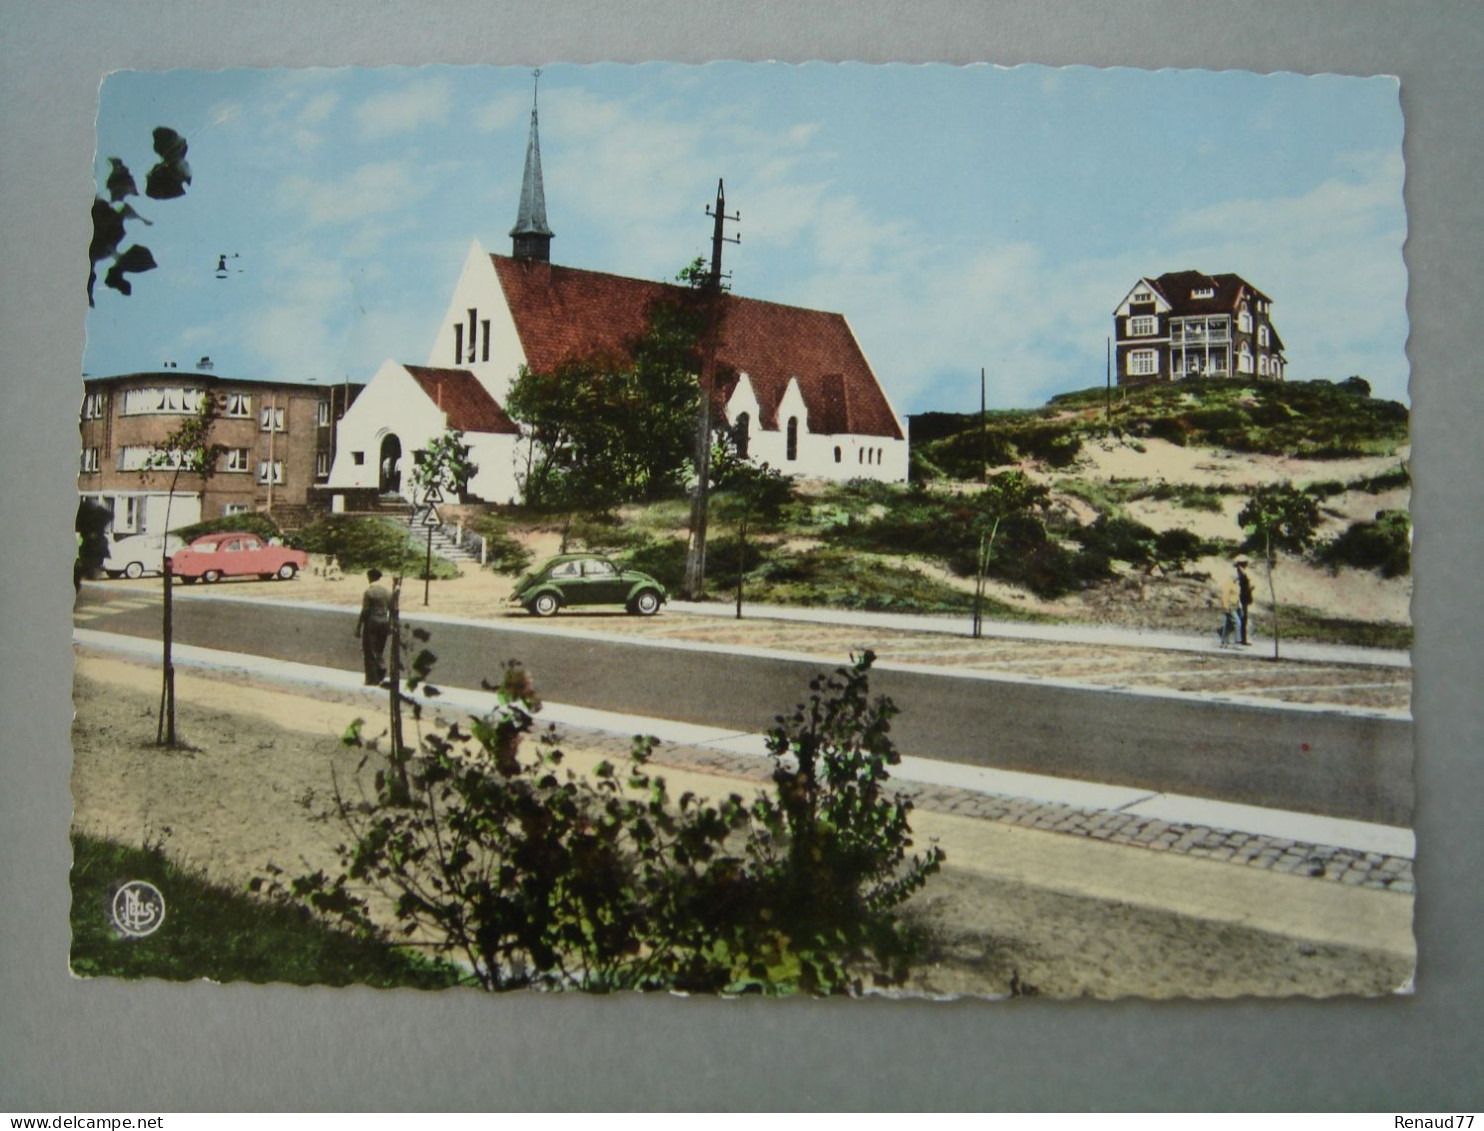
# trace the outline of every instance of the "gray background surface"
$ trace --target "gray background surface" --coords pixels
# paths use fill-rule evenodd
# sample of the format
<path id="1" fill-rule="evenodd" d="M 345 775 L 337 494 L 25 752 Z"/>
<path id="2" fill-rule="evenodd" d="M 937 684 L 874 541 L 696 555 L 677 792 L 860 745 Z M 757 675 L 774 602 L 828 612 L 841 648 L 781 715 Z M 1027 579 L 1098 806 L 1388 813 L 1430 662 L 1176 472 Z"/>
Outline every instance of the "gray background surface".
<path id="1" fill-rule="evenodd" d="M 622 1108 L 1336 1109 L 1433 1111 L 1481 1107 L 1481 848 L 1480 505 L 1484 206 L 1479 195 L 1484 8 L 1471 1 L 1291 0 L 1283 5 L 1010 0 L 982 3 L 699 3 L 319 2 L 0 2 L 0 185 L 3 510 L 0 568 L 6 678 L 0 682 L 0 1111 Z M 1415 998 L 1385 1001 L 1181 1003 L 778 1002 L 478 995 L 72 981 L 67 973 L 70 558 L 95 98 L 101 75 L 118 68 L 457 62 L 516 64 L 657 58 L 989 62 L 1399 74 L 1406 124 L 1416 549 L 1420 977 Z"/>

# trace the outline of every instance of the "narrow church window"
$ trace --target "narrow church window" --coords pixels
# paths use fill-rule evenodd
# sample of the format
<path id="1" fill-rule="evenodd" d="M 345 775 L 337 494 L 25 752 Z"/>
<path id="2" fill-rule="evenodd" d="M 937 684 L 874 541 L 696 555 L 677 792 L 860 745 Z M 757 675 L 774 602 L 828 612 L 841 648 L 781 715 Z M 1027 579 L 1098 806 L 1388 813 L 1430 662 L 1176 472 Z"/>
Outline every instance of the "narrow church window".
<path id="1" fill-rule="evenodd" d="M 455 333 L 455 348 L 454 365 L 462 364 L 463 360 L 463 324 L 455 324 L 453 328 Z"/>
<path id="2" fill-rule="evenodd" d="M 482 341 L 481 360 L 485 362 L 489 362 L 489 352 L 490 320 L 481 320 Z"/>
<path id="3" fill-rule="evenodd" d="M 790 461 L 798 460 L 798 418 L 790 417 L 787 424 L 786 441 L 786 459 Z"/>
<path id="4" fill-rule="evenodd" d="M 467 361 L 472 363 L 475 359 L 476 343 L 476 330 L 477 308 L 468 308 L 468 342 Z"/>
<path id="5" fill-rule="evenodd" d="M 841 447 L 837 445 L 834 448 L 834 459 L 836 463 L 840 463 L 842 460 L 842 452 Z"/>
<path id="6" fill-rule="evenodd" d="M 734 440 L 739 458 L 745 459 L 749 457 L 750 439 L 750 413 L 744 412 L 739 414 L 734 431 Z"/>

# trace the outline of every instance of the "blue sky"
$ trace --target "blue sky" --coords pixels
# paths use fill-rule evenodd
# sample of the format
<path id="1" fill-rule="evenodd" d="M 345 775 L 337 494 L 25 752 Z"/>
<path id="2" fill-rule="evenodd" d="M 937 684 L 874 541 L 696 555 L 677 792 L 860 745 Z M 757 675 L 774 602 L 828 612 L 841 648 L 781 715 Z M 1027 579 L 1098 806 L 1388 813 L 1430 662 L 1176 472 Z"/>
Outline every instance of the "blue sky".
<path id="1" fill-rule="evenodd" d="M 1394 79 L 1086 68 L 738 64 L 544 67 L 540 83 L 541 147 L 555 263 L 663 280 L 709 248 L 710 222 L 702 212 L 722 176 L 744 241 L 725 250 L 736 293 L 845 313 L 899 413 L 977 409 L 979 367 L 987 368 L 992 406 L 1037 405 L 1055 393 L 1102 384 L 1112 311 L 1139 276 L 1185 269 L 1238 273 L 1271 296 L 1292 380 L 1365 375 L 1378 395 L 1407 400 L 1402 118 Z M 88 319 L 84 372 L 101 376 L 212 356 L 218 373 L 301 381 L 368 380 L 382 361 L 424 362 L 471 240 L 508 254 L 529 124 L 531 72 L 513 68 L 426 67 L 377 69 L 123 72 L 101 87 L 96 164 L 100 185 L 110 156 L 123 158 L 142 186 L 157 124 L 187 135 L 194 181 L 184 199 L 133 203 L 154 225 L 130 229 L 159 262 L 127 298 L 101 287 Z M 214 278 L 219 254 L 236 253 L 228 280 Z"/>

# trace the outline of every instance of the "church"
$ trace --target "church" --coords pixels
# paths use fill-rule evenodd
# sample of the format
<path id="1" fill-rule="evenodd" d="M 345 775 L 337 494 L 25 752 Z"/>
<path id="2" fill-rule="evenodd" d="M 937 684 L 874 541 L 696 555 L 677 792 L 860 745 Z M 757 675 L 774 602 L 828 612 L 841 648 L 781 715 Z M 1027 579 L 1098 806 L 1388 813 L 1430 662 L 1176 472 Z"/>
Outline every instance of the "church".
<path id="1" fill-rule="evenodd" d="M 522 365 L 546 375 L 565 361 L 602 353 L 619 357 L 646 328 L 647 312 L 656 300 L 684 298 L 685 287 L 553 264 L 541 169 L 537 111 L 533 105 L 518 213 L 510 255 L 490 254 L 476 239 L 470 248 L 425 365 L 386 361 L 341 419 L 327 491 L 336 510 L 346 509 L 346 499 L 372 493 L 409 495 L 413 453 L 448 429 L 461 430 L 478 470 L 467 486 L 470 497 L 497 504 L 520 500 L 523 460 L 521 431 L 502 406 Z M 716 356 L 715 407 L 750 458 L 803 479 L 906 481 L 909 445 L 903 425 L 883 391 L 844 316 L 727 294 L 724 298 Z"/>

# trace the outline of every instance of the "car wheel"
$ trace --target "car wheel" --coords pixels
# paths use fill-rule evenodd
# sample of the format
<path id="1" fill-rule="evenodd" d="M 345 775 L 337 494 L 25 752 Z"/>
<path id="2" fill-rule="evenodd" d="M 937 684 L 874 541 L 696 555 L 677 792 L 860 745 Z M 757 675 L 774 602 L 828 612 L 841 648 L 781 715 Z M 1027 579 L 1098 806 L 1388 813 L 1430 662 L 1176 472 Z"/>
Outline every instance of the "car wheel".
<path id="1" fill-rule="evenodd" d="M 645 590 L 636 596 L 631 607 L 633 612 L 641 616 L 652 616 L 657 612 L 660 606 L 660 597 L 654 590 Z"/>
<path id="2" fill-rule="evenodd" d="M 117 579 L 122 576 L 121 571 L 115 570 L 105 570 L 106 575 L 111 579 Z"/>
<path id="3" fill-rule="evenodd" d="M 293 579 L 297 571 L 297 567 L 292 563 L 285 562 L 277 571 L 277 578 L 284 580 L 289 580 Z"/>
<path id="4" fill-rule="evenodd" d="M 144 570 L 142 564 L 138 562 L 130 562 L 126 567 L 123 575 L 130 579 L 139 579 L 143 574 Z"/>
<path id="5" fill-rule="evenodd" d="M 559 607 L 559 602 L 556 596 L 550 593 L 541 593 L 529 606 L 532 613 L 538 616 L 547 617 L 554 615 Z"/>
<path id="6" fill-rule="evenodd" d="M 202 576 L 202 580 L 209 584 L 218 582 L 222 576 L 220 571 L 212 569 L 204 572 Z"/>

